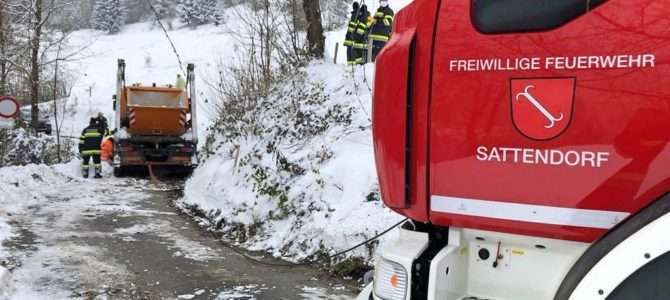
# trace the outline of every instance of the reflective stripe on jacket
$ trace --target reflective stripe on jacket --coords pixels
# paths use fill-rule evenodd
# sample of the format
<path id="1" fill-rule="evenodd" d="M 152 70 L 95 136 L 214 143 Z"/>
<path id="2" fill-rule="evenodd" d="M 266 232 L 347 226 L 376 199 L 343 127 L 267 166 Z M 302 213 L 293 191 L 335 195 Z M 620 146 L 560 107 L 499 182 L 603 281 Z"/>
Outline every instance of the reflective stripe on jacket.
<path id="1" fill-rule="evenodd" d="M 391 8 L 387 7 L 380 7 L 377 11 L 374 16 L 374 21 L 370 29 L 370 39 L 377 41 L 388 41 L 391 35 L 392 29 L 392 25 L 394 16 L 394 12 Z"/>
<path id="2" fill-rule="evenodd" d="M 350 13 L 352 14 L 351 15 L 350 20 L 348 24 L 348 27 L 344 43 L 344 46 L 353 46 L 354 42 L 354 36 L 356 29 L 358 25 L 358 18 L 359 10 L 355 10 Z"/>
<path id="3" fill-rule="evenodd" d="M 79 139 L 79 152 L 83 155 L 99 155 L 102 141 L 105 133 L 105 130 L 98 125 L 91 125 L 83 130 L 81 135 Z"/>
<path id="4" fill-rule="evenodd" d="M 363 48 L 367 48 L 367 38 L 369 26 L 368 23 L 369 14 L 365 11 L 361 11 L 357 22 L 356 29 L 353 35 L 353 47 L 362 49 Z"/>

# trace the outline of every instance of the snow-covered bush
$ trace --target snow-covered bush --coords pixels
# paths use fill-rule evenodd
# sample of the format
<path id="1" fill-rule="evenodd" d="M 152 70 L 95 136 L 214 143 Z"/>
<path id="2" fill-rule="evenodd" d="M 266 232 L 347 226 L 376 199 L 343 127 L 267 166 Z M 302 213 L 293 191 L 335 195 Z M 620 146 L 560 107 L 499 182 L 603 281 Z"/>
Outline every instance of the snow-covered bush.
<path id="1" fill-rule="evenodd" d="M 59 158 L 58 147 L 56 137 L 40 134 L 36 136 L 29 133 L 25 130 L 20 128 L 13 130 L 4 130 L 0 131 L 0 166 L 16 166 L 32 164 L 52 164 L 59 163 Z M 67 139 L 62 139 L 60 147 L 60 161 L 70 161 L 73 157 L 73 153 L 74 141 Z"/>
<path id="2" fill-rule="evenodd" d="M 175 0 L 154 0 L 153 4 L 159 18 L 162 19 L 166 18 L 171 17 L 173 9 L 174 4 Z"/>
<path id="3" fill-rule="evenodd" d="M 349 10 L 352 4 L 348 1 L 336 0 L 320 0 L 324 29 L 327 31 L 332 31 L 342 27 L 346 25 L 349 19 Z"/>
<path id="4" fill-rule="evenodd" d="M 326 256 L 363 240 L 385 229 L 400 218 L 396 215 L 390 214 L 379 198 L 379 190 L 373 161 L 370 122 L 370 92 L 364 85 L 356 85 L 354 81 L 362 82 L 366 79 L 361 72 L 352 77 L 344 67 L 323 62 L 314 62 L 293 73 L 280 76 L 266 97 L 259 97 L 250 110 L 246 110 L 248 103 L 228 99 L 224 101 L 221 117 L 211 129 L 206 148 L 208 154 L 203 164 L 186 184 L 184 198 L 178 202 L 181 207 L 202 217 L 202 224 L 251 249 L 270 251 L 273 255 L 295 260 Z M 347 257 L 361 257 L 365 263 L 371 258 L 374 247 L 362 247 Z"/>
<path id="5" fill-rule="evenodd" d="M 380 200 L 373 155 L 370 118 L 372 66 L 358 68 L 352 73 L 351 68 L 322 61 L 308 61 L 304 53 L 304 34 L 292 17 L 289 0 L 256 0 L 234 8 L 235 17 L 245 21 L 240 29 L 232 28 L 238 37 L 237 57 L 228 57 L 220 64 L 213 99 L 218 99 L 219 117 L 210 128 L 202 153 L 202 163 L 185 185 L 184 198 L 177 202 L 179 207 L 198 216 L 201 224 L 253 250 L 262 250 L 291 260 L 324 257 L 367 239 L 399 221 L 400 217 L 389 212 Z M 354 257 L 340 271 L 351 274 L 370 261 L 374 249 L 373 245 L 357 250 L 335 260 Z"/>
<path id="6" fill-rule="evenodd" d="M 268 97 L 259 98 L 253 110 L 246 110 L 246 104 L 231 98 L 223 103 L 223 111 L 236 113 L 223 113 L 214 127 L 210 129 L 211 138 L 219 139 L 219 144 L 238 145 L 241 140 L 252 139 L 256 143 L 239 160 L 240 173 L 256 194 L 262 197 L 278 198 L 278 212 L 273 214 L 272 218 L 285 218 L 294 208 L 292 202 L 301 200 L 307 195 L 301 194 L 289 199 L 291 184 L 297 177 L 306 175 L 318 177 L 319 165 L 325 163 L 332 155 L 332 151 L 324 144 L 309 151 L 303 152 L 296 156 L 293 151 L 320 142 L 313 140 L 334 127 L 346 128 L 351 125 L 354 108 L 350 103 L 334 103 L 325 92 L 323 83 L 310 81 L 303 69 L 281 81 Z M 209 148 L 209 153 L 216 152 Z"/>
<path id="7" fill-rule="evenodd" d="M 210 23 L 217 25 L 221 24 L 223 21 L 223 17 L 219 9 L 217 0 L 177 0 L 177 14 L 181 21 L 193 27 Z"/>
<path id="8" fill-rule="evenodd" d="M 105 31 L 111 34 L 117 33 L 121 30 L 121 26 L 125 25 L 125 7 L 121 0 L 97 0 L 94 9 L 94 28 L 98 30 Z"/>

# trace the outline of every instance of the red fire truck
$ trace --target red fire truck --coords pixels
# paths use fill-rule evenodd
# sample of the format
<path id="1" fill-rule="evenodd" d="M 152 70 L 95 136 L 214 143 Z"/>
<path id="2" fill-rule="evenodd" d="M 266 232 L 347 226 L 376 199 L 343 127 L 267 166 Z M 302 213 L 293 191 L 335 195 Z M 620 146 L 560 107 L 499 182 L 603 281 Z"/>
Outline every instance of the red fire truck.
<path id="1" fill-rule="evenodd" d="M 384 204 L 411 220 L 402 225 L 398 237 L 379 248 L 373 280 L 358 299 L 408 300 L 545 299 L 670 299 L 670 98 L 670 0 L 416 0 L 395 17 L 393 38 L 377 59 L 374 98 L 374 145 L 378 172 Z"/>

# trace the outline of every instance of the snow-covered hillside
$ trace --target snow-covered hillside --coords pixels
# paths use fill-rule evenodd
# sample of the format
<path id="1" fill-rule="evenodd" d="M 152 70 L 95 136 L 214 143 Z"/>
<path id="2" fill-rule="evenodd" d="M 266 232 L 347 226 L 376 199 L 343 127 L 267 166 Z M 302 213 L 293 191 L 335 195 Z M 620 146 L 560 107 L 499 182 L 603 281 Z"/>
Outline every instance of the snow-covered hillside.
<path id="1" fill-rule="evenodd" d="M 326 62 L 313 62 L 299 79 L 301 87 L 293 87 L 287 84 L 285 88 L 301 90 L 292 94 L 280 87 L 268 100 L 274 105 L 258 117 L 266 122 L 269 134 L 251 135 L 239 141 L 239 145 L 218 140 L 216 151 L 187 183 L 181 206 L 200 210 L 209 219 L 207 223 L 251 249 L 271 251 L 274 255 L 295 259 L 303 259 L 315 254 L 330 254 L 358 243 L 382 231 L 401 218 L 384 207 L 379 198 L 373 153 L 370 121 L 371 103 L 370 89 L 373 66 L 357 67 L 352 75 L 351 68 Z M 288 118 L 292 123 L 298 116 L 317 115 L 319 119 L 331 118 L 335 111 L 346 111 L 345 122 L 330 121 L 322 132 L 299 140 L 291 139 L 294 135 L 287 133 L 282 123 Z M 308 103 L 314 95 L 306 93 L 306 99 L 292 99 L 292 95 L 300 95 L 302 86 L 317 86 L 323 89 L 324 101 L 313 107 Z M 304 110 L 284 117 L 282 107 L 292 102 L 302 103 Z M 351 255 L 369 257 L 371 253 L 363 248 Z"/>
<path id="2" fill-rule="evenodd" d="M 271 105 L 257 117 L 262 120 L 263 133 L 249 135 L 242 139 L 231 142 L 220 136 L 215 140 L 215 152 L 186 184 L 185 195 L 179 207 L 198 212 L 203 217 L 202 224 L 220 232 L 249 249 L 268 251 L 277 256 L 295 260 L 299 260 L 318 255 L 330 255 L 373 236 L 399 221 L 401 217 L 386 208 L 380 200 L 374 162 L 371 129 L 371 93 L 374 66 L 347 68 L 345 48 L 340 48 L 336 65 L 331 62 L 336 42 L 341 44 L 346 31 L 344 27 L 341 31 L 327 33 L 327 59 L 310 64 L 302 70 L 304 77 L 287 79 L 268 98 Z M 288 133 L 296 128 L 286 129 L 282 124 L 311 113 L 323 119 L 331 114 L 323 113 L 336 107 L 350 110 L 350 122 L 336 124 L 332 121 L 323 131 L 295 142 Z M 318 86 L 327 99 L 311 108 L 308 99 L 294 99 L 298 95 L 312 97 L 311 89 L 304 86 Z M 363 247 L 347 255 L 371 258 L 373 253 L 370 248 Z M 304 107 L 302 111 L 287 110 L 283 106 L 289 106 L 294 102 Z M 405 6 L 411 1 L 391 1 L 393 8 Z"/>

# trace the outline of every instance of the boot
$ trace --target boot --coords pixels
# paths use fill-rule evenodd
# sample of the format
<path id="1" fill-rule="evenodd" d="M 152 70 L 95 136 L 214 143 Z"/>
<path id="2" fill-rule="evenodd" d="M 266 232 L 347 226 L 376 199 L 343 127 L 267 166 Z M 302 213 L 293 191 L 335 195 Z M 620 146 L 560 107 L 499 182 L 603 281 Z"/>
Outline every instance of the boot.
<path id="1" fill-rule="evenodd" d="M 87 178 L 89 177 L 89 173 L 88 170 L 86 170 L 82 172 L 83 178 Z"/>
<path id="2" fill-rule="evenodd" d="M 102 178 L 101 174 L 98 172 L 96 172 L 94 176 L 94 178 L 98 179 Z"/>

